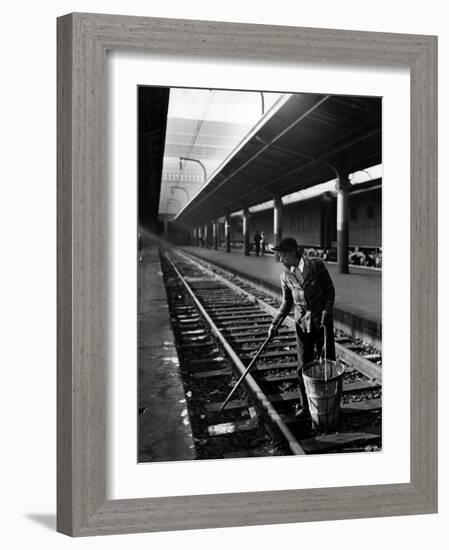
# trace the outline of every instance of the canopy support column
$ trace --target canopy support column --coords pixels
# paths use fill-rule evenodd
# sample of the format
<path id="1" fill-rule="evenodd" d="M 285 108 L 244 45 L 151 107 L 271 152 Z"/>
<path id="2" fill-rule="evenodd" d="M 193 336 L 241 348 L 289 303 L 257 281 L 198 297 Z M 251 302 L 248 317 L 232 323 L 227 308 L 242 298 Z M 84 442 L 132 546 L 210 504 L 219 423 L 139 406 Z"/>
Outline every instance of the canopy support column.
<path id="1" fill-rule="evenodd" d="M 226 248 L 226 252 L 229 253 L 231 252 L 231 220 L 230 215 L 226 215 L 225 220 L 225 234 Z"/>
<path id="2" fill-rule="evenodd" d="M 282 197 L 275 197 L 274 200 L 273 223 L 273 233 L 274 247 L 278 244 L 282 237 Z M 275 252 L 275 261 L 279 262 L 280 261 L 278 252 Z"/>
<path id="3" fill-rule="evenodd" d="M 207 249 L 208 247 L 208 225 L 206 222 L 204 225 L 204 245 Z"/>
<path id="4" fill-rule="evenodd" d="M 246 207 L 243 211 L 243 251 L 245 256 L 249 256 L 250 254 L 250 243 L 249 220 L 249 211 Z"/>
<path id="5" fill-rule="evenodd" d="M 218 250 L 218 221 L 214 219 L 212 228 L 213 232 L 213 246 L 214 250 Z"/>
<path id="6" fill-rule="evenodd" d="M 348 179 L 348 175 L 346 173 L 342 174 L 339 174 L 336 187 L 337 191 L 337 250 L 338 272 L 344 274 L 349 274 L 348 261 L 349 235 L 349 192 L 350 184 Z"/>

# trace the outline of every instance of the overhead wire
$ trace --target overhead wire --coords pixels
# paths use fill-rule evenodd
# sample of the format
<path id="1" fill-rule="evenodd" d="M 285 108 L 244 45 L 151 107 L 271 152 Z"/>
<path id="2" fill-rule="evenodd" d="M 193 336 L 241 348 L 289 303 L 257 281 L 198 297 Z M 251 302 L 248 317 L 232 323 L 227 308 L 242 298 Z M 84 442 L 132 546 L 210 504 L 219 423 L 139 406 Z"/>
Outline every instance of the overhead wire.
<path id="1" fill-rule="evenodd" d="M 186 152 L 184 156 L 186 158 L 190 158 L 190 155 L 194 147 L 202 126 L 205 120 L 213 99 L 215 94 L 215 90 L 210 90 L 209 99 L 207 103 L 201 118 L 197 120 L 196 126 L 189 144 L 187 147 Z M 179 170 L 175 184 L 175 186 L 179 186 L 181 182 L 181 170 Z"/>

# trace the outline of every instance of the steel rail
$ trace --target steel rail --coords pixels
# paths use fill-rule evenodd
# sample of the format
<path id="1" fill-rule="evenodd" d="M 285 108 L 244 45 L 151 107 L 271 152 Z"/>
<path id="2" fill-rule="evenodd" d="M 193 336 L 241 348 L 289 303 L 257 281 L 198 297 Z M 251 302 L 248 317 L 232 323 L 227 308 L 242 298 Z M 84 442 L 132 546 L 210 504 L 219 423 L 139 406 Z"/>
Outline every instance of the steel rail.
<path id="1" fill-rule="evenodd" d="M 253 396 L 267 413 L 270 419 L 285 439 L 291 451 L 294 455 L 305 455 L 306 453 L 287 425 L 282 419 L 280 415 L 275 409 L 265 394 L 252 376 L 249 373 L 246 378 L 246 382 L 253 394 Z M 220 342 L 228 356 L 242 375 L 245 372 L 246 368 L 233 349 L 224 337 L 194 293 L 190 286 L 179 271 L 167 252 L 165 252 L 165 257 L 179 278 L 188 293 L 191 297 L 203 318 L 205 319 L 214 334 Z"/>

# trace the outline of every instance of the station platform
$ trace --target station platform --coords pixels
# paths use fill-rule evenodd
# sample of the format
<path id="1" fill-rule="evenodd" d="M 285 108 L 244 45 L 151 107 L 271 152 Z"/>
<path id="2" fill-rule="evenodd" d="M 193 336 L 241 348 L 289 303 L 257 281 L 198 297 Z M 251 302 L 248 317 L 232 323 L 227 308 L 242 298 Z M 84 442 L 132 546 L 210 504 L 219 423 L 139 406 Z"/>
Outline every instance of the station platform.
<path id="1" fill-rule="evenodd" d="M 381 270 L 354 266 L 349 266 L 350 274 L 340 274 L 336 263 L 326 262 L 326 266 L 330 273 L 335 287 L 335 299 L 334 316 L 335 326 L 356 337 L 365 338 L 381 350 L 382 330 L 382 281 Z M 181 246 L 180 249 L 252 281 L 271 292 L 280 295 L 280 275 L 284 268 L 281 263 L 276 262 L 272 253 L 257 257 L 253 252 L 250 256 L 244 256 L 242 251 L 233 250 L 229 253 L 222 249 L 204 248 L 193 246 Z"/>
<path id="2" fill-rule="evenodd" d="M 186 403 L 186 398 L 179 370 L 179 362 L 170 320 L 168 305 L 157 244 L 148 244 L 141 252 L 141 260 L 138 264 L 138 369 L 139 447 L 139 462 L 185 460 L 195 459 L 194 443 Z"/>

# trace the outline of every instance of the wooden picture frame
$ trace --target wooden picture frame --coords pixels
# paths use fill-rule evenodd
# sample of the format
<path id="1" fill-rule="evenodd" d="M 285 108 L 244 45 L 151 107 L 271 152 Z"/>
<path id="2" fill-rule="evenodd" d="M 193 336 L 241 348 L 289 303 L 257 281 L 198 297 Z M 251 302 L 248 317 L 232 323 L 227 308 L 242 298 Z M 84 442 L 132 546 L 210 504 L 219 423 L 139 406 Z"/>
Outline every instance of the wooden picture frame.
<path id="1" fill-rule="evenodd" d="M 223 527 L 429 513 L 437 512 L 437 38 L 429 36 L 364 32 L 75 13 L 58 18 L 58 488 L 57 531 L 74 536 Z M 106 85 L 105 64 L 107 50 L 133 50 L 141 52 L 230 58 L 235 56 L 265 60 L 316 61 L 409 67 L 411 79 L 411 297 L 411 382 L 410 483 L 290 490 L 118 500 L 106 501 L 106 411 L 105 386 L 108 361 L 106 345 L 107 295 L 103 282 L 107 275 L 105 104 Z"/>

